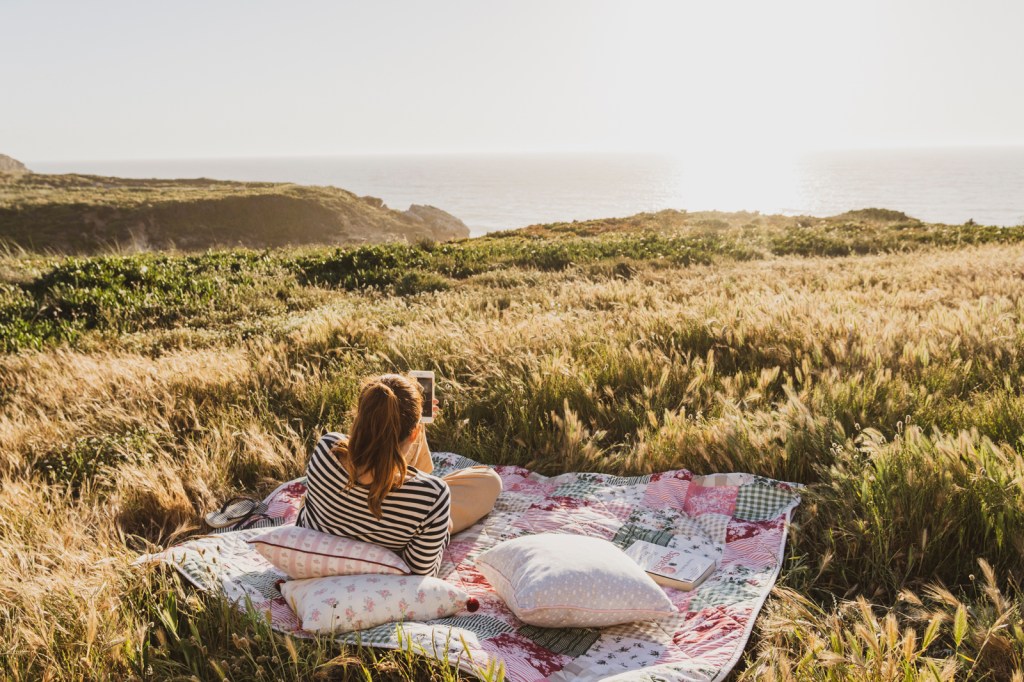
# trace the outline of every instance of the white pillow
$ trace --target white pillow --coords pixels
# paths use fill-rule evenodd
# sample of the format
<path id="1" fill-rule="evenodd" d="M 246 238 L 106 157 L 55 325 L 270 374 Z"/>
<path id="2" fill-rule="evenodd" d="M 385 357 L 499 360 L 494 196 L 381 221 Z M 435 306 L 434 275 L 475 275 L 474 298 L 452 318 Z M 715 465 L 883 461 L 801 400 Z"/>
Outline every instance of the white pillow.
<path id="1" fill-rule="evenodd" d="M 602 539 L 575 535 L 543 533 L 502 542 L 476 558 L 477 567 L 517 617 L 526 624 L 542 627 L 601 627 L 630 622 L 663 618 L 678 611 L 661 588 L 639 566 L 614 544 Z"/>
<path id="2" fill-rule="evenodd" d="M 278 527 L 249 541 L 261 555 L 277 568 L 293 579 L 299 579 L 337 575 L 368 574 L 408 574 L 412 571 L 397 554 L 380 546 L 310 529 L 290 525 Z"/>
<path id="3" fill-rule="evenodd" d="M 422 621 L 449 616 L 461 611 L 476 611 L 479 606 L 478 601 L 460 588 L 437 578 L 417 575 L 404 576 L 384 575 L 354 575 L 305 579 L 284 582 L 279 589 L 301 621 L 303 630 L 320 633 L 337 633 L 363 629 L 390 622 L 418 620 Z"/>

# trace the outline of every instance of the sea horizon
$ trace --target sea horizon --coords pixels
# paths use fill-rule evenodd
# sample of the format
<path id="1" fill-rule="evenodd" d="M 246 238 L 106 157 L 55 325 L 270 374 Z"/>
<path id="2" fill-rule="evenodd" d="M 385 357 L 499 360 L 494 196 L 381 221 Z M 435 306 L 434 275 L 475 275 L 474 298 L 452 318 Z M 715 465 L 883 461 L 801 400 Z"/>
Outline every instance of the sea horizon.
<path id="1" fill-rule="evenodd" d="M 540 223 L 619 217 L 668 209 L 694 211 L 714 210 L 825 217 L 863 208 L 889 208 L 929 222 L 960 224 L 971 220 L 980 224 L 1007 226 L 1024 224 L 1024 147 L 922 147 L 918 148 L 839 151 L 767 156 L 740 153 L 693 156 L 621 152 L 589 153 L 399 154 L 54 161 L 25 161 L 36 172 L 96 174 L 134 178 L 192 178 L 327 185 L 382 199 L 389 207 L 404 211 L 412 203 L 434 205 L 465 221 L 473 236 Z"/>

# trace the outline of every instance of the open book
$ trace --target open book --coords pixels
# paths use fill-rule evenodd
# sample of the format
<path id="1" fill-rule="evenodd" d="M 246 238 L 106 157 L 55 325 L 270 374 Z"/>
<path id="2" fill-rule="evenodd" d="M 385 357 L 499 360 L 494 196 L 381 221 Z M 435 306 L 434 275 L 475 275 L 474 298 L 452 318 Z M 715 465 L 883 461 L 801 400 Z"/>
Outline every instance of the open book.
<path id="1" fill-rule="evenodd" d="M 643 541 L 636 541 L 624 552 L 644 569 L 655 582 L 661 585 L 687 591 L 693 589 L 702 583 L 715 570 L 715 560 L 702 556 L 692 555 L 680 550 Z"/>

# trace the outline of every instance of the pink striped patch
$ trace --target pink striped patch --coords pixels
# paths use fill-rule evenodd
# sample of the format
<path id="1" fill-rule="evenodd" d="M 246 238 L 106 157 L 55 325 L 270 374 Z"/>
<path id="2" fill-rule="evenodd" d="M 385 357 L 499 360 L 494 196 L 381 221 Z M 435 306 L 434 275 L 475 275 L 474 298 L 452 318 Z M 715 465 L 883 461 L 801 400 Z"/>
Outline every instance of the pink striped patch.
<path id="1" fill-rule="evenodd" d="M 388 549 L 372 544 L 295 526 L 280 526 L 249 541 L 265 559 L 293 579 L 360 574 L 410 574 L 411 570 L 400 557 Z"/>

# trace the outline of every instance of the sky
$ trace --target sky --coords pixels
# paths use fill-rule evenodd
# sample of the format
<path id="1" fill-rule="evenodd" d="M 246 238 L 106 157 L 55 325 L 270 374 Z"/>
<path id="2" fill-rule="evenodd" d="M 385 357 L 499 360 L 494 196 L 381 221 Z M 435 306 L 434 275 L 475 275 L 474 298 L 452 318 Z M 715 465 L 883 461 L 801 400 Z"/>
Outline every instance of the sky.
<path id="1" fill-rule="evenodd" d="M 730 150 L 791 151 L 898 146 L 1024 145 L 1024 3 L 1017 0 L 686 1 L 604 0 L 297 2 L 179 0 L 175 2 L 0 0 L 0 151 L 25 161 L 247 157 L 367 154 L 650 151 L 671 154 Z"/>

